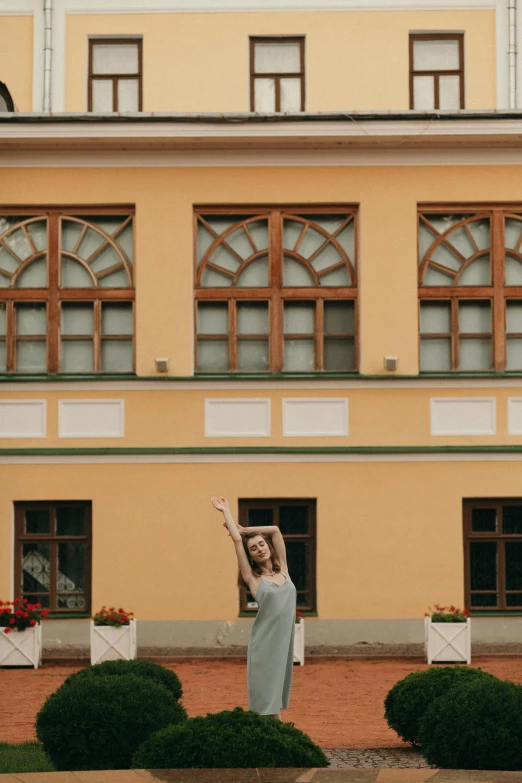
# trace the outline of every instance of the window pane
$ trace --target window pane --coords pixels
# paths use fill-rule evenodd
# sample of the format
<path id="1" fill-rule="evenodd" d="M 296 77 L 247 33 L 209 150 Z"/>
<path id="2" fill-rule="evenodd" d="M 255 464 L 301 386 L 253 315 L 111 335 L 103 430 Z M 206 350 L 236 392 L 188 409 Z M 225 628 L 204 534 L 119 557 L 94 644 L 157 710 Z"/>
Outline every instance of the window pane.
<path id="1" fill-rule="evenodd" d="M 491 306 L 490 302 L 480 301 L 482 302 L 460 302 L 459 303 L 459 333 L 487 333 L 491 332 Z"/>
<path id="2" fill-rule="evenodd" d="M 298 302 L 285 302 L 284 307 L 284 334 L 313 334 L 315 330 L 314 322 L 315 316 L 315 302 L 308 303 Z"/>
<path id="3" fill-rule="evenodd" d="M 442 40 L 417 40 L 413 42 L 413 70 L 459 70 L 459 40 Z"/>
<path id="4" fill-rule="evenodd" d="M 497 546 L 496 542 L 470 542 L 470 582 L 471 590 L 497 590 Z"/>
<path id="5" fill-rule="evenodd" d="M 267 287 L 269 283 L 268 278 L 268 258 L 260 258 L 248 264 L 244 270 L 239 276 L 236 283 L 237 287 Z M 230 281 L 227 285 L 231 285 Z"/>
<path id="6" fill-rule="evenodd" d="M 247 235 L 243 226 L 241 226 L 226 237 L 226 241 L 229 246 L 244 260 L 250 257 L 254 251 L 251 243 Z"/>
<path id="7" fill-rule="evenodd" d="M 483 607 L 493 607 L 497 606 L 497 594 L 471 594 L 471 605 L 476 608 Z"/>
<path id="8" fill-rule="evenodd" d="M 497 532 L 497 513 L 495 508 L 478 508 L 476 509 L 472 509 L 472 532 L 476 533 Z"/>
<path id="9" fill-rule="evenodd" d="M 129 287 L 129 279 L 127 273 L 124 269 L 121 269 L 99 279 L 99 286 L 102 288 L 125 288 Z"/>
<path id="10" fill-rule="evenodd" d="M 463 270 L 458 281 L 458 286 L 482 286 L 491 284 L 490 257 L 486 256 L 474 260 Z"/>
<path id="11" fill-rule="evenodd" d="M 344 266 L 321 275 L 319 281 L 321 286 L 351 286 L 351 281 L 349 273 L 345 265 Z"/>
<path id="12" fill-rule="evenodd" d="M 482 250 L 489 249 L 490 245 L 490 222 L 489 218 L 485 218 L 478 220 L 474 220 L 469 223 L 470 230 L 479 249 Z"/>
<path id="13" fill-rule="evenodd" d="M 10 248 L 20 261 L 23 261 L 30 257 L 34 252 L 22 228 L 18 228 L 5 236 L 3 240 L 8 247 Z M 14 225 L 24 218 L 13 218 L 8 219 L 0 218 L 0 233 L 2 233 L 8 229 L 10 223 Z"/>
<path id="14" fill-rule="evenodd" d="M 502 532 L 505 534 L 522 534 L 522 506 L 504 506 L 502 512 Z"/>
<path id="15" fill-rule="evenodd" d="M 439 108 L 442 110 L 456 110 L 460 109 L 460 77 L 456 75 L 450 76 L 439 76 Z"/>
<path id="16" fill-rule="evenodd" d="M 355 344 L 353 339 L 324 339 L 324 369 L 332 372 L 347 371 L 351 371 L 355 369 Z"/>
<path id="17" fill-rule="evenodd" d="M 108 79 L 100 80 L 92 79 L 92 112 L 113 112 L 113 82 Z"/>
<path id="18" fill-rule="evenodd" d="M 266 42 L 266 43 L 255 43 L 255 73 L 293 73 L 300 72 L 301 68 L 301 62 L 300 53 L 301 47 L 299 42 Z"/>
<path id="19" fill-rule="evenodd" d="M 522 590 L 522 542 L 505 542 L 505 549 L 506 586 L 506 590 Z M 516 602 L 519 603 L 519 598 Z"/>
<path id="20" fill-rule="evenodd" d="M 58 543 L 58 564 L 56 578 L 56 588 L 58 592 L 69 592 L 78 591 L 83 592 L 85 589 L 85 544 L 78 542 Z"/>
<path id="21" fill-rule="evenodd" d="M 485 338 L 481 339 L 460 339 L 460 362 L 459 369 L 468 371 L 475 370 L 490 370 L 492 366 L 491 338 Z"/>
<path id="22" fill-rule="evenodd" d="M 511 338 L 507 340 L 506 349 L 507 353 L 506 358 L 506 371 L 522 370 L 522 338 Z"/>
<path id="23" fill-rule="evenodd" d="M 254 81 L 254 111 L 262 113 L 270 113 L 275 112 L 275 83 L 274 79 L 259 79 L 257 77 Z"/>
<path id="24" fill-rule="evenodd" d="M 451 339 L 425 339 L 421 340 L 420 351 L 420 370 L 426 372 L 438 372 L 451 370 Z"/>
<path id="25" fill-rule="evenodd" d="M 255 221 L 248 224 L 248 231 L 258 251 L 263 250 L 268 248 L 268 219 L 262 219 L 264 220 Z"/>
<path id="26" fill-rule="evenodd" d="M 16 370 L 19 372 L 33 373 L 46 372 L 47 368 L 46 345 L 46 340 L 40 341 L 17 341 L 16 352 Z"/>
<path id="27" fill-rule="evenodd" d="M 122 79 L 118 81 L 118 112 L 135 112 L 139 111 L 139 84 L 138 80 Z"/>
<path id="28" fill-rule="evenodd" d="M 226 335 L 228 332 L 228 303 L 206 303 L 198 302 L 197 319 L 197 334 L 222 334 Z"/>
<path id="29" fill-rule="evenodd" d="M 297 590 L 308 590 L 310 586 L 309 550 L 310 544 L 307 542 L 285 541 L 286 548 L 287 560 L 289 573 L 294 584 Z"/>
<path id="30" fill-rule="evenodd" d="M 101 271 L 121 265 L 121 259 L 114 248 L 110 245 L 99 252 L 89 265 L 95 275 L 98 275 Z"/>
<path id="31" fill-rule="evenodd" d="M 269 330 L 268 321 L 268 303 L 261 303 L 257 304 L 251 303 L 237 303 L 237 328 L 238 334 L 267 334 Z"/>
<path id="32" fill-rule="evenodd" d="M 518 301 L 510 301 L 506 302 L 506 333 L 522 333 L 522 300 Z"/>
<path id="33" fill-rule="evenodd" d="M 229 370 L 228 340 L 198 340 L 197 370 L 201 372 L 221 372 Z"/>
<path id="34" fill-rule="evenodd" d="M 51 533 L 50 522 L 50 513 L 48 509 L 39 509 L 31 510 L 27 509 L 24 514 L 24 533 L 32 535 L 45 534 Z"/>
<path id="35" fill-rule="evenodd" d="M 279 508 L 279 527 L 283 535 L 307 534 L 309 531 L 308 519 L 309 509 L 308 505 L 281 505 Z"/>
<path id="36" fill-rule="evenodd" d="M 513 249 L 518 245 L 522 230 L 522 221 L 515 219 L 505 218 L 505 229 L 504 244 L 505 248 Z"/>
<path id="37" fill-rule="evenodd" d="M 420 330 L 421 334 L 446 334 L 451 333 L 451 306 L 450 302 L 422 302 L 420 309 Z"/>
<path id="38" fill-rule="evenodd" d="M 476 253 L 476 249 L 471 240 L 467 230 L 463 225 L 461 227 L 451 232 L 447 238 L 450 243 L 454 247 L 467 259 Z M 447 78 L 455 78 L 453 77 L 444 77 Z"/>
<path id="39" fill-rule="evenodd" d="M 271 508 L 250 508 L 248 511 L 248 526 L 265 526 L 274 524 L 273 509 Z"/>
<path id="40" fill-rule="evenodd" d="M 90 340 L 75 340 L 73 341 L 62 341 L 61 348 L 61 357 L 60 368 L 63 373 L 80 373 L 93 372 L 94 368 L 93 347 L 93 342 Z"/>
<path id="41" fill-rule="evenodd" d="M 22 588 L 23 592 L 49 592 L 50 584 L 50 545 L 45 543 L 24 543 L 22 546 Z"/>
<path id="42" fill-rule="evenodd" d="M 280 80 L 280 84 L 281 96 L 280 100 L 282 112 L 299 112 L 302 110 L 301 89 L 301 78 L 285 78 Z"/>
<path id="43" fill-rule="evenodd" d="M 292 258 L 284 257 L 283 280 L 283 285 L 289 287 L 302 287 L 313 286 L 315 285 L 313 277 L 307 268 L 300 262 Z"/>
<path id="44" fill-rule="evenodd" d="M 74 595 L 57 595 L 57 606 L 59 609 L 80 610 L 85 610 L 87 605 L 86 600 L 84 595 L 80 594 Z"/>
<path id="45" fill-rule="evenodd" d="M 522 606 L 522 592 L 517 593 L 508 593 L 506 596 L 506 603 L 507 607 L 518 607 Z"/>
<path id="46" fill-rule="evenodd" d="M 431 76 L 415 76 L 413 79 L 413 108 L 420 110 L 429 110 L 433 109 L 435 105 L 434 88 L 434 78 Z"/>
<path id="47" fill-rule="evenodd" d="M 102 372 L 127 373 L 133 372 L 133 343 L 129 340 L 102 340 Z"/>
<path id="48" fill-rule="evenodd" d="M 73 304 L 63 303 L 61 311 L 61 335 L 93 335 L 93 305 L 90 303 Z"/>
<path id="49" fill-rule="evenodd" d="M 94 282 L 92 277 L 87 270 L 79 262 L 62 255 L 60 287 L 65 288 L 90 288 L 94 287 Z"/>
<path id="50" fill-rule="evenodd" d="M 7 363 L 7 352 L 6 345 L 5 341 L 0 341 L 0 372 L 5 372 L 7 366 L 6 361 Z"/>
<path id="51" fill-rule="evenodd" d="M 314 346 L 313 340 L 307 340 L 300 339 L 296 340 L 285 340 L 284 345 L 284 364 L 283 369 L 286 371 L 298 371 L 313 372 L 315 369 Z"/>
<path id="52" fill-rule="evenodd" d="M 324 334 L 353 334 L 355 331 L 355 310 L 353 302 L 338 302 L 324 301 Z"/>
<path id="53" fill-rule="evenodd" d="M 242 371 L 266 371 L 269 366 L 269 351 L 268 340 L 238 340 L 238 369 Z"/>
<path id="54" fill-rule="evenodd" d="M 56 510 L 56 517 L 57 529 L 56 534 L 59 536 L 74 536 L 86 534 L 85 517 L 85 509 L 81 507 L 58 507 Z"/>
<path id="55" fill-rule="evenodd" d="M 6 307 L 5 303 L 0 303 L 0 335 L 5 336 L 6 334 L 6 326 L 7 328 L 6 319 Z"/>
<path id="56" fill-rule="evenodd" d="M 17 278 L 16 285 L 17 288 L 45 288 L 47 285 L 47 270 L 46 259 L 42 258 L 32 262 L 21 272 Z"/>
<path id="57" fill-rule="evenodd" d="M 132 335 L 134 330 L 133 325 L 133 309 L 131 303 L 102 303 L 102 334 L 107 335 Z"/>
<path id="58" fill-rule="evenodd" d="M 505 265 L 506 285 L 522 285 L 522 265 L 516 258 L 506 257 Z"/>
<path id="59" fill-rule="evenodd" d="M 46 219 L 41 221 L 36 221 L 28 224 L 27 227 L 28 231 L 37 250 L 39 251 L 47 249 L 47 223 Z"/>
<path id="60" fill-rule="evenodd" d="M 95 43 L 92 48 L 92 72 L 95 74 L 133 74 L 138 72 L 138 43 L 133 43 L 109 44 Z"/>

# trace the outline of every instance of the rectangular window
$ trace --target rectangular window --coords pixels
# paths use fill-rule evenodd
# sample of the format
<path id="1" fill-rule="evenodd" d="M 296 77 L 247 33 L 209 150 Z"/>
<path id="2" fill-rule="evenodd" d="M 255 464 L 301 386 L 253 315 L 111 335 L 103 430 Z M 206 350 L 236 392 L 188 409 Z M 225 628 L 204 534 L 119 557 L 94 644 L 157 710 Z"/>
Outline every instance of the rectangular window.
<path id="1" fill-rule="evenodd" d="M 89 112 L 133 112 L 142 111 L 142 38 L 137 38 L 89 39 L 88 109 Z"/>
<path id="2" fill-rule="evenodd" d="M 464 501 L 464 521 L 466 592 L 466 606 L 471 610 L 522 610 L 522 499 L 481 499 Z"/>
<path id="3" fill-rule="evenodd" d="M 274 208 L 258 209 L 198 209 L 195 216 L 196 248 L 195 292 L 196 300 L 196 369 L 203 373 L 254 372 L 355 372 L 358 365 L 356 326 L 357 321 L 356 242 L 356 209 L 351 207 Z"/>
<path id="4" fill-rule="evenodd" d="M 37 374 L 46 373 L 132 373 L 134 368 L 133 214 L 127 209 L 112 208 L 108 210 L 82 208 L 76 212 L 55 209 L 23 214 L 23 210 L 0 212 L 0 372 Z"/>
<path id="5" fill-rule="evenodd" d="M 464 108 L 464 34 L 445 34 L 425 33 L 423 34 L 410 34 L 409 46 L 410 66 L 410 109 L 425 110 L 458 110 Z"/>
<path id="6" fill-rule="evenodd" d="M 250 37 L 250 97 L 251 111 L 264 113 L 279 112 L 299 112 L 305 109 L 305 82 L 304 37 Z"/>
<path id="7" fill-rule="evenodd" d="M 485 210 L 434 206 L 422 206 L 419 213 L 418 237 L 419 251 L 420 345 L 420 370 L 426 372 L 495 372 L 522 371 L 522 208 L 489 207 Z"/>
<path id="8" fill-rule="evenodd" d="M 39 603 L 45 608 L 64 616 L 78 612 L 91 614 L 91 546 L 92 542 L 91 503 L 74 501 L 52 502 L 15 502 L 15 597 L 26 597 L 30 603 Z"/>
<path id="9" fill-rule="evenodd" d="M 316 499 L 239 499 L 239 522 L 243 527 L 277 525 L 284 537 L 287 557 L 288 571 L 297 591 L 297 608 L 302 611 L 317 612 L 316 567 Z M 256 612 L 257 605 L 250 593 L 241 587 L 240 592 L 240 612 Z"/>

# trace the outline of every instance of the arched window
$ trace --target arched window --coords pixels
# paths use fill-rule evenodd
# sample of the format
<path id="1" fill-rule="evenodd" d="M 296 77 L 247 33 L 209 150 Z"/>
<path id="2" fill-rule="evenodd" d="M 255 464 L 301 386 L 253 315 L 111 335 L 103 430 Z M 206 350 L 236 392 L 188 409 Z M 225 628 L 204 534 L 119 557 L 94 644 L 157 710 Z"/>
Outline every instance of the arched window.
<path id="1" fill-rule="evenodd" d="M 0 112 L 14 112 L 14 103 L 7 87 L 3 82 L 0 82 Z"/>

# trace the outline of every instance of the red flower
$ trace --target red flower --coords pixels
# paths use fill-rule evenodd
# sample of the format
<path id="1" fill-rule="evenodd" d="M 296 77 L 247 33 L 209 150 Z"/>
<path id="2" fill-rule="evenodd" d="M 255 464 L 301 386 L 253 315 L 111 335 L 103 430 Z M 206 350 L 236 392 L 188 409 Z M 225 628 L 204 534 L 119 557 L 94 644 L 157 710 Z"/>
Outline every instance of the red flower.
<path id="1" fill-rule="evenodd" d="M 37 609 L 41 608 L 41 604 L 39 603 L 38 602 L 35 606 L 35 608 L 39 608 Z"/>
<path id="2" fill-rule="evenodd" d="M 12 629 L 8 627 L 7 626 L 4 630 L 4 633 L 9 634 L 7 633 L 11 633 Z"/>
<path id="3" fill-rule="evenodd" d="M 44 609 L 42 612 L 42 617 L 47 617 L 49 613 L 49 611 L 48 609 Z"/>
<path id="4" fill-rule="evenodd" d="M 16 621 L 14 617 L 12 618 L 11 618 L 9 622 L 10 622 L 11 625 L 15 624 Z"/>
<path id="5" fill-rule="evenodd" d="M 30 625 L 33 626 L 37 624 L 37 621 L 35 619 L 31 619 L 30 621 Z"/>

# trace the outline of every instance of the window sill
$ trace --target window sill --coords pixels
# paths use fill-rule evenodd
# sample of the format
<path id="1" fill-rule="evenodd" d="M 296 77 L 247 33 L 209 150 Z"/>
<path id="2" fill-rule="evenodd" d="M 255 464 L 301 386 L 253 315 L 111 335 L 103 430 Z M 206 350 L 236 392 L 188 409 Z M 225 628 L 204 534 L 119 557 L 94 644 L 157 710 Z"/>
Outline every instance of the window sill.
<path id="1" fill-rule="evenodd" d="M 471 610 L 470 618 L 477 617 L 491 617 L 500 616 L 504 617 L 509 616 L 522 616 L 522 609 L 518 609 L 516 610 L 506 610 L 484 611 L 477 611 Z"/>
<path id="2" fill-rule="evenodd" d="M 66 613 L 68 614 L 57 612 L 50 612 L 46 619 L 80 619 L 78 618 L 85 619 L 91 619 L 92 615 L 89 613 Z"/>
<path id="3" fill-rule="evenodd" d="M 238 617 L 241 618 L 248 618 L 253 616 L 255 617 L 257 613 L 257 610 L 252 610 L 247 612 L 239 612 Z M 302 613 L 303 619 L 310 617 L 317 617 L 319 616 L 317 612 L 309 611 L 304 611 L 298 610 Z"/>

